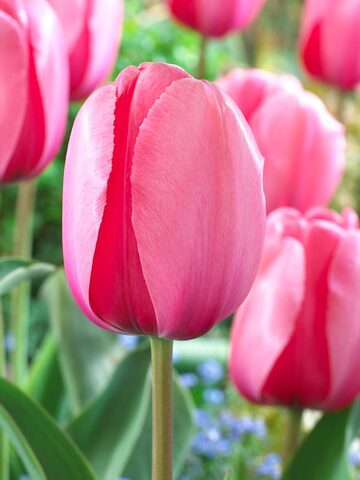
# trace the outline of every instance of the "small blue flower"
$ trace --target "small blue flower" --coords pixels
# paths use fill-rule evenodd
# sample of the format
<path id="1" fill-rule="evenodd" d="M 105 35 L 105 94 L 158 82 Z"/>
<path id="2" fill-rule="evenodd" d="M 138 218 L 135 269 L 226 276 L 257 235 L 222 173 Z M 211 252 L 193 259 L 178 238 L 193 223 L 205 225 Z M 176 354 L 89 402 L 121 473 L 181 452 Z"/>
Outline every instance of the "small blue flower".
<path id="1" fill-rule="evenodd" d="M 182 385 L 188 388 L 191 388 L 197 385 L 199 381 L 198 377 L 195 373 L 187 372 L 189 373 L 184 373 L 180 375 L 180 381 Z"/>
<path id="2" fill-rule="evenodd" d="M 196 409 L 195 412 L 195 421 L 197 425 L 201 428 L 208 428 L 212 423 L 213 425 L 213 420 L 209 413 L 204 410 L 200 409 Z"/>
<path id="3" fill-rule="evenodd" d="M 6 352 L 10 352 L 14 349 L 15 345 L 15 339 L 12 334 L 11 332 L 7 332 L 5 336 L 4 341 L 5 350 Z"/>
<path id="4" fill-rule="evenodd" d="M 121 344 L 124 348 L 124 349 L 129 351 L 134 350 L 137 346 L 139 341 L 139 337 L 135 335 L 125 335 L 119 334 L 118 337 Z"/>
<path id="5" fill-rule="evenodd" d="M 357 451 L 355 450 L 350 452 L 348 456 L 348 460 L 349 464 L 355 467 L 359 467 L 360 465 L 360 451 Z"/>
<path id="6" fill-rule="evenodd" d="M 224 368 L 218 361 L 214 360 L 206 360 L 199 365 L 197 369 L 198 373 L 205 384 L 213 384 L 218 382 L 224 378 Z"/>
<path id="7" fill-rule="evenodd" d="M 24 474 L 20 476 L 18 480 L 29 480 L 29 479 L 28 475 L 26 475 Z"/>
<path id="8" fill-rule="evenodd" d="M 256 472 L 258 475 L 271 478 L 272 480 L 276 480 L 280 478 L 281 472 L 281 460 L 278 454 L 268 454 L 264 459 L 262 463 L 257 467 Z"/>
<path id="9" fill-rule="evenodd" d="M 220 405 L 224 402 L 225 396 L 224 392 L 222 390 L 215 388 L 209 388 L 205 390 L 204 389 L 203 396 L 204 401 L 212 405 Z"/>

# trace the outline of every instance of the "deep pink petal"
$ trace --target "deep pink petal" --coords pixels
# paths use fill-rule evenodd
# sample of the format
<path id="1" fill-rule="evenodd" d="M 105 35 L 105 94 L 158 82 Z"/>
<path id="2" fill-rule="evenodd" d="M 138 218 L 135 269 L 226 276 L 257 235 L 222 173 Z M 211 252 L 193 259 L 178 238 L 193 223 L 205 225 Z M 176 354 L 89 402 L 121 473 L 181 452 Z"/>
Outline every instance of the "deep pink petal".
<path id="1" fill-rule="evenodd" d="M 4 12 L 0 11 L 0 43 L 1 47 L 0 64 L 0 160 L 0 177 L 3 181 L 5 172 L 11 159 L 22 128 L 26 109 L 28 88 L 27 80 L 28 68 L 28 52 L 25 37 L 23 30 L 19 24 L 15 19 Z"/>
<path id="2" fill-rule="evenodd" d="M 341 241 L 335 254 L 329 270 L 328 281 L 329 292 L 328 297 L 326 334 L 329 346 L 329 355 L 331 378 L 330 392 L 324 403 L 325 409 L 333 409 L 340 408 L 351 402 L 360 391 L 360 354 L 359 350 L 360 340 L 360 323 L 359 319 L 360 305 L 360 231 L 351 231 Z"/>
<path id="3" fill-rule="evenodd" d="M 231 335 L 230 375 L 232 380 L 242 394 L 252 401 L 259 402 L 264 400 L 263 389 L 269 375 L 277 360 L 288 343 L 294 331 L 297 317 L 301 309 L 305 284 L 305 264 L 304 251 L 301 243 L 292 238 L 274 238 L 269 235 L 266 245 L 261 265 L 257 279 L 247 299 L 236 315 Z M 286 378 L 286 384 L 290 379 Z"/>
<path id="4" fill-rule="evenodd" d="M 185 339 L 201 335 L 237 308 L 247 294 L 256 272 L 261 251 L 264 226 L 264 206 L 261 188 L 261 158 L 248 128 L 239 112 L 229 99 L 225 99 L 217 89 L 206 83 L 186 78 L 172 83 L 153 106 L 141 127 L 135 148 L 131 178 L 132 188 L 132 219 L 144 276 L 156 314 L 159 336 Z"/>

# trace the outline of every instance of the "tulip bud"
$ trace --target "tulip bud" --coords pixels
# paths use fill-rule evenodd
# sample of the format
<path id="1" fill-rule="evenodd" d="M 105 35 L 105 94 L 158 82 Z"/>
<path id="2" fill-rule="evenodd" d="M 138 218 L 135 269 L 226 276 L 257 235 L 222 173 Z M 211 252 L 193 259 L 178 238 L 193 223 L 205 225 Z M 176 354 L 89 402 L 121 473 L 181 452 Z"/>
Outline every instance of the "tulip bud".
<path id="1" fill-rule="evenodd" d="M 123 17 L 123 0 L 49 0 L 59 17 L 65 34 L 69 58 L 71 83 L 71 100 L 77 100 L 86 97 L 103 81 L 107 78 L 115 64 L 120 43 Z"/>
<path id="2" fill-rule="evenodd" d="M 346 143 L 344 127 L 329 113 L 321 100 L 313 94 L 304 90 L 297 79 L 289 75 L 277 75 L 259 70 L 246 70 L 236 69 L 217 82 L 235 101 L 249 123 L 261 152 L 265 158 L 264 171 L 264 187 L 268 213 L 279 207 L 286 206 L 293 207 L 303 212 L 316 205 L 326 206 L 335 192 L 343 173 L 346 155 Z"/>
<path id="3" fill-rule="evenodd" d="M 235 30 L 239 30 L 243 29 L 255 19 L 266 0 L 167 0 L 168 5 L 173 16 L 182 23 L 206 36 L 221 37 Z"/>
<path id="4" fill-rule="evenodd" d="M 360 367 L 360 302 L 359 298 L 360 278 L 360 234 L 357 215 L 352 210 L 345 210 L 342 215 L 320 208 L 311 209 L 304 215 L 292 209 L 283 208 L 273 212 L 268 219 L 265 247 L 259 271 L 253 287 L 246 301 L 236 314 L 231 335 L 230 376 L 240 393 L 250 400 L 258 403 L 279 404 L 303 408 L 307 407 L 328 410 L 341 408 L 350 403 L 360 392 L 360 378 L 358 374 Z"/>
<path id="5" fill-rule="evenodd" d="M 1 47 L 0 66 L 0 182 L 4 183 L 33 177 L 40 173 L 54 157 L 61 144 L 65 130 L 68 105 L 68 68 L 64 42 L 60 26 L 51 8 L 45 0 L 33 0 L 29 2 L 22 0 L 0 0 L 0 43 Z"/>
<path id="6" fill-rule="evenodd" d="M 300 39 L 300 54 L 305 69 L 313 76 L 323 81 L 334 85 L 345 90 L 353 90 L 360 81 L 360 37 L 359 33 L 360 17 L 360 0 L 307 0 L 305 4 Z"/>
<path id="7" fill-rule="evenodd" d="M 215 86 L 207 82 L 196 80 L 176 66 L 156 63 L 126 68 L 114 82 L 98 89 L 84 104 L 75 121 L 69 144 L 65 169 L 63 211 L 63 243 L 66 274 L 73 293 L 81 308 L 90 319 L 103 328 L 123 333 L 152 335 L 172 339 L 188 339 L 202 335 L 236 309 L 247 295 L 255 275 L 261 254 L 265 224 L 265 211 L 262 187 L 262 160 L 250 131 L 236 105 Z"/>

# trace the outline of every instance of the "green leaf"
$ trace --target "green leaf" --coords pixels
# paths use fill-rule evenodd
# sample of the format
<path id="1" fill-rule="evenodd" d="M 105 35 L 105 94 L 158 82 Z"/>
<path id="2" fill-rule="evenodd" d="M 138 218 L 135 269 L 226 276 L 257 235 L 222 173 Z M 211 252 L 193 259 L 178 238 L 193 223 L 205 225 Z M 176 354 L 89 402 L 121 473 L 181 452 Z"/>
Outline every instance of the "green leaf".
<path id="1" fill-rule="evenodd" d="M 8 436 L 22 460 L 33 480 L 58 480 L 71 479 L 92 480 L 96 478 L 79 450 L 69 437 L 63 432 L 59 428 L 44 409 L 19 389 L 5 379 L 0 378 L 0 424 Z"/>
<path id="2" fill-rule="evenodd" d="M 57 345 L 53 336 L 49 333 L 42 343 L 32 364 L 26 391 L 35 399 L 55 418 L 59 418 L 65 402 L 65 392 L 58 359 Z"/>
<path id="3" fill-rule="evenodd" d="M 37 278 L 43 278 L 54 272 L 56 268 L 55 266 L 47 263 L 35 262 L 31 260 L 25 260 L 8 257 L 10 258 L 2 258 L 0 262 L 0 295 L 3 295 L 9 292 L 19 285 L 20 283 Z"/>
<path id="4" fill-rule="evenodd" d="M 150 380 L 149 375 L 150 353 L 148 348 L 141 347 L 125 356 L 119 364 L 110 383 L 102 393 L 86 408 L 82 414 L 69 425 L 68 431 L 89 460 L 97 474 L 103 480 L 115 480 L 122 471 L 126 465 L 139 437 L 142 433 L 150 399 Z M 138 456 L 138 461 L 142 464 L 144 459 Z"/>
<path id="5" fill-rule="evenodd" d="M 174 376 L 174 478 L 177 478 L 181 470 L 189 450 L 194 431 L 193 416 L 192 417 L 193 405 L 192 400 L 188 391 L 181 386 L 176 376 Z M 151 402 L 147 412 L 147 417 L 144 426 L 124 472 L 124 476 L 132 479 L 141 480 L 149 480 L 151 471 L 151 432 L 152 428 L 151 411 Z"/>
<path id="6" fill-rule="evenodd" d="M 98 393 L 103 389 L 110 379 L 119 360 L 125 353 L 119 342 L 116 334 L 102 330 L 89 321 L 78 308 L 69 290 L 63 271 L 59 270 L 45 282 L 42 289 L 42 296 L 48 308 L 52 328 L 58 347 L 60 366 L 65 386 L 68 393 L 71 411 L 75 414 L 79 413 L 84 406 Z"/>
<path id="7" fill-rule="evenodd" d="M 323 480 L 352 480 L 347 460 L 348 452 L 350 444 L 357 434 L 360 428 L 360 401 L 356 401 L 353 406 L 337 412 L 324 415 L 302 444 L 297 454 L 283 475 L 282 480 L 302 480 L 306 479 Z"/>

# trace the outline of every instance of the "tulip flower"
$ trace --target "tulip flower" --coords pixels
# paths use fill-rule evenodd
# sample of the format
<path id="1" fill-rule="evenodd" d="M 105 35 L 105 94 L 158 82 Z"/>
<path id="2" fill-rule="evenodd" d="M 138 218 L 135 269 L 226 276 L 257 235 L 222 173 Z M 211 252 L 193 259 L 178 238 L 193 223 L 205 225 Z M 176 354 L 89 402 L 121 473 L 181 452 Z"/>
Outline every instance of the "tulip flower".
<path id="1" fill-rule="evenodd" d="M 89 95 L 100 83 L 106 79 L 111 72 L 115 64 L 120 43 L 123 17 L 123 0 L 74 0 L 70 1 L 60 0 L 49 0 L 58 15 L 64 30 L 69 58 L 71 86 L 71 100 L 79 100 Z"/>
<path id="2" fill-rule="evenodd" d="M 98 89 L 85 103 L 76 119 L 70 139 L 64 176 L 63 237 L 65 268 L 72 292 L 85 314 L 94 322 L 105 329 L 131 334 L 144 334 L 170 339 L 188 339 L 203 335 L 216 323 L 225 318 L 239 306 L 247 294 L 255 276 L 262 250 L 265 212 L 262 188 L 262 160 L 248 126 L 234 103 L 213 84 L 196 80 L 176 66 L 157 63 L 126 68 L 114 82 Z"/>
<path id="3" fill-rule="evenodd" d="M 43 170 L 54 157 L 61 144 L 65 130 L 68 105 L 68 69 L 65 46 L 61 29 L 56 17 L 46 0 L 33 0 L 29 2 L 22 0 L 0 0 L 0 43 L 1 47 L 0 64 L 0 182 L 4 183 L 36 176 Z"/>
<path id="4" fill-rule="evenodd" d="M 332 411 L 346 406 L 360 393 L 360 303 L 359 298 L 360 276 L 360 234 L 357 215 L 352 210 L 345 210 L 342 215 L 320 208 L 314 208 L 303 214 L 293 209 L 283 208 L 272 213 L 268 219 L 265 248 L 257 278 L 247 299 L 236 315 L 231 335 L 230 374 L 232 381 L 242 395 L 254 402 L 268 404 L 279 404 L 301 408 L 308 407 Z"/>
<path id="5" fill-rule="evenodd" d="M 345 90 L 353 90 L 360 82 L 360 38 L 359 34 L 360 14 L 360 0 L 307 0 L 305 4 L 300 41 L 300 55 L 305 69 L 316 78 Z"/>
<path id="6" fill-rule="evenodd" d="M 235 30 L 242 30 L 252 22 L 255 18 L 264 4 L 265 0 L 167 0 L 168 5 L 173 16 L 182 23 L 208 37 L 221 37 Z"/>
<path id="7" fill-rule="evenodd" d="M 345 128 L 329 113 L 320 99 L 313 94 L 304 90 L 298 80 L 291 76 L 276 75 L 258 70 L 238 70 L 233 71 L 217 82 L 233 99 L 245 116 L 252 130 L 260 150 L 265 159 L 264 170 L 264 187 L 268 213 L 279 207 L 289 206 L 304 212 L 311 207 L 319 205 L 326 206 L 335 192 L 343 173 L 346 154 Z"/>

